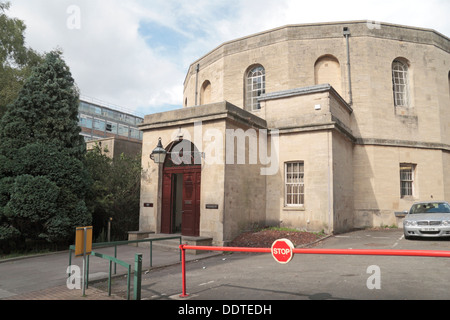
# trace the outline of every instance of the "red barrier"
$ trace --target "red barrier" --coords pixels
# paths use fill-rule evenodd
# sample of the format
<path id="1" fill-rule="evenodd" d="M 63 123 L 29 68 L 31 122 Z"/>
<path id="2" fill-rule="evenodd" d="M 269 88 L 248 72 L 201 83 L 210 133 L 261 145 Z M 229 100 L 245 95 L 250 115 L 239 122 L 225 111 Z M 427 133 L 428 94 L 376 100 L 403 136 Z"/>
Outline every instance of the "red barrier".
<path id="1" fill-rule="evenodd" d="M 404 256 L 427 257 L 443 257 L 450 258 L 450 251 L 426 250 L 403 250 L 369 249 L 316 249 L 303 248 L 299 249 L 293 249 L 293 254 L 316 254 L 339 255 L 365 255 L 388 256 Z M 182 293 L 179 297 L 189 297 L 186 293 L 186 279 L 185 256 L 185 250 L 219 251 L 226 252 L 236 252 L 259 253 L 271 253 L 271 248 L 229 247 L 194 246 L 183 244 L 179 247 L 182 253 Z"/>

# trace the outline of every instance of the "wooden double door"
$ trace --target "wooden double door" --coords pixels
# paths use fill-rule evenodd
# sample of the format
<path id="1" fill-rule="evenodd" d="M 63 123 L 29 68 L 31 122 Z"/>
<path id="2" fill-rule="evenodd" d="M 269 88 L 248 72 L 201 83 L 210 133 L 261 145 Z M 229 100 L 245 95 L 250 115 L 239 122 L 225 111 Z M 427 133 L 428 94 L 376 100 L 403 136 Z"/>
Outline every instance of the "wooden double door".
<path id="1" fill-rule="evenodd" d="M 161 228 L 161 232 L 169 234 L 176 233 L 180 233 L 186 236 L 199 236 L 200 216 L 200 197 L 201 175 L 201 166 L 186 166 L 188 167 L 170 168 L 165 168 L 163 172 L 162 199 Z"/>

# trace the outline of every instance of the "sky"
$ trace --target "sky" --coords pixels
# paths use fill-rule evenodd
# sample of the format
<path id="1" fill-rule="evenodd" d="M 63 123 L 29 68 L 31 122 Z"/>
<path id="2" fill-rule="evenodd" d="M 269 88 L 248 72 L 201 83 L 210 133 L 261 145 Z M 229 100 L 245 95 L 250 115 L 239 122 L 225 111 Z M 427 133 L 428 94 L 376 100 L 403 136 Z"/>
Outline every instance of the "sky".
<path id="1" fill-rule="evenodd" d="M 95 99 L 141 116 L 181 108 L 183 96 L 183 83 L 190 64 L 227 41 L 289 24 L 359 20 L 368 20 L 433 29 L 450 38 L 450 0 L 324 0 L 318 1 L 288 0 L 90 0 L 9 0 L 11 7 L 7 15 L 24 20 L 26 27 L 26 45 L 42 53 L 57 49 L 62 50 L 64 59 L 68 65 L 83 97 Z"/>

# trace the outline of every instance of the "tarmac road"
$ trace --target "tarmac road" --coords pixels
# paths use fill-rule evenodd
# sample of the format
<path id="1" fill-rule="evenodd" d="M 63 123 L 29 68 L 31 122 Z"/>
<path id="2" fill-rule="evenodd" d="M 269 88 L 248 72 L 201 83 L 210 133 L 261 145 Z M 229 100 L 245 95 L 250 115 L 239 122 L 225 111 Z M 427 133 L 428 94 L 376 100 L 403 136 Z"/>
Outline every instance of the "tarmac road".
<path id="1" fill-rule="evenodd" d="M 189 303 L 198 300 L 236 301 L 261 300 L 442 300 L 450 300 L 450 262 L 447 258 L 417 257 L 328 255 L 296 255 L 289 264 L 283 265 L 276 263 L 270 254 L 235 253 L 191 255 L 187 254 L 189 261 L 186 266 L 187 292 L 189 296 L 181 299 L 182 286 L 181 269 L 178 253 L 157 251 L 153 249 L 153 268 L 143 274 L 141 296 L 142 300 L 174 300 Z M 59 299 L 71 299 L 82 294 L 76 290 L 70 290 L 65 287 L 67 276 L 68 252 L 23 259 L 16 259 L 0 263 L 0 299 L 16 299 L 42 296 L 57 287 L 60 289 Z M 401 229 L 363 230 L 330 237 L 314 245 L 317 248 L 422 250 L 450 250 L 450 240 L 405 240 Z M 108 269 L 106 261 L 91 258 L 90 279 L 101 279 L 89 284 L 89 289 L 104 295 L 88 294 L 88 299 L 108 299 L 104 294 L 107 284 L 104 280 Z M 118 258 L 133 262 L 135 252 L 143 253 L 143 270 L 149 270 L 149 255 L 146 249 L 125 246 L 118 249 Z M 115 298 L 124 298 L 126 291 L 126 278 L 122 275 L 114 279 L 112 290 Z M 112 255 L 112 247 L 99 252 Z M 72 264 L 81 264 L 81 260 L 77 258 Z M 63 294 L 70 291 L 72 298 Z M 125 272 L 118 267 L 118 274 Z"/>
<path id="2" fill-rule="evenodd" d="M 297 255 L 286 265 L 278 264 L 270 254 L 225 253 L 219 256 L 188 262 L 186 268 L 187 290 L 188 298 L 180 298 L 182 287 L 181 269 L 179 265 L 152 271 L 142 277 L 142 299 L 155 300 L 180 300 L 184 301 L 201 300 L 239 301 L 256 300 L 432 300 L 450 300 L 450 260 L 446 258 L 423 257 L 373 256 L 332 255 Z M 364 230 L 331 237 L 314 245 L 317 248 L 371 249 L 420 250 L 450 250 L 450 240 L 427 239 L 423 240 L 404 240 L 403 231 L 398 229 L 389 230 Z M 123 284 L 116 282 L 113 292 L 120 295 L 124 293 Z M 105 283 L 97 283 L 96 288 L 105 288 Z"/>
<path id="3" fill-rule="evenodd" d="M 18 258 L 7 260 L 0 260 L 0 299 L 19 300 L 27 300 L 31 299 L 40 300 L 69 299 L 70 300 L 77 299 L 83 295 L 80 289 L 69 290 L 66 285 L 68 276 L 69 256 L 69 251 L 51 254 L 47 254 L 31 257 Z M 150 249 L 126 245 L 117 247 L 117 258 L 132 265 L 134 270 L 135 253 L 141 253 L 143 271 L 150 268 Z M 91 282 L 108 279 L 109 267 L 109 261 L 95 257 L 90 257 L 89 266 L 89 281 Z M 180 263 L 180 252 L 164 251 L 153 248 L 152 261 L 153 268 L 171 265 Z M 96 291 L 95 294 L 88 290 L 87 299 L 97 300 L 108 299 L 104 294 Z M 75 258 L 72 253 L 71 265 L 78 267 L 82 273 L 83 263 L 83 258 Z M 100 248 L 94 250 L 106 255 L 114 256 L 114 247 Z M 118 264 L 116 268 L 117 274 L 112 273 L 112 277 L 123 277 L 128 271 Z M 188 255 L 187 260 L 196 259 L 194 255 Z"/>

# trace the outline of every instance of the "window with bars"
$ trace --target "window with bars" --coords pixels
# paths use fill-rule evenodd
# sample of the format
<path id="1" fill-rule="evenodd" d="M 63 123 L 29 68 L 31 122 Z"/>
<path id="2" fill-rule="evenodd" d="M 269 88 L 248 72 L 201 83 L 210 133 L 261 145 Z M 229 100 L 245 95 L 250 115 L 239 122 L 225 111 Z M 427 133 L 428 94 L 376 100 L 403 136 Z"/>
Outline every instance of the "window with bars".
<path id="1" fill-rule="evenodd" d="M 413 164 L 400 164 L 400 187 L 401 197 L 415 196 L 414 195 L 414 185 L 415 165 Z"/>
<path id="2" fill-rule="evenodd" d="M 258 66 L 248 71 L 246 79 L 246 100 L 245 104 L 247 109 L 248 110 L 252 111 L 260 109 L 260 104 L 257 99 L 260 96 L 265 93 L 265 70 L 262 66 Z"/>
<path id="3" fill-rule="evenodd" d="M 285 164 L 285 205 L 289 207 L 290 206 L 304 206 L 304 162 L 290 162 Z"/>
<path id="4" fill-rule="evenodd" d="M 394 98 L 394 103 L 395 107 L 400 106 L 408 107 L 410 103 L 409 100 L 409 76 L 408 65 L 404 62 L 398 60 L 394 60 L 392 67 L 393 88 Z"/>

